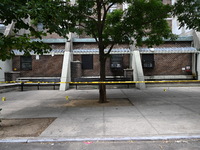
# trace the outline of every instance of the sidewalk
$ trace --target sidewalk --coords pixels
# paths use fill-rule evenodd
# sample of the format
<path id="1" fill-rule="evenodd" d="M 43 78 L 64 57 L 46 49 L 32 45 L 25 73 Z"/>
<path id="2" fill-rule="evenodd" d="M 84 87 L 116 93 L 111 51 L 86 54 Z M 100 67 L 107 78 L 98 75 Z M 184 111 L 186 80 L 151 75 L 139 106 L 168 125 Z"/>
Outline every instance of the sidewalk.
<path id="1" fill-rule="evenodd" d="M 66 103 L 65 97 L 67 96 L 72 100 L 79 100 L 98 99 L 98 90 L 76 90 L 72 89 L 67 91 L 58 91 L 52 90 L 46 91 L 26 91 L 22 92 L 16 91 L 5 93 L 0 93 L 0 97 L 6 97 L 7 101 L 0 104 L 3 109 L 1 113 L 1 118 L 39 118 L 56 117 L 55 121 L 45 129 L 39 137 L 17 138 L 12 138 L 0 139 L 2 141 L 16 142 L 25 140 L 30 142 L 45 141 L 70 141 L 93 140 L 151 140 L 181 138 L 200 138 L 200 87 L 181 87 L 155 88 L 156 87 L 143 90 L 133 89 L 107 89 L 107 95 L 108 99 L 128 99 L 134 105 L 126 106 L 118 106 L 108 107 L 104 106 L 94 107 L 63 107 L 62 103 Z"/>

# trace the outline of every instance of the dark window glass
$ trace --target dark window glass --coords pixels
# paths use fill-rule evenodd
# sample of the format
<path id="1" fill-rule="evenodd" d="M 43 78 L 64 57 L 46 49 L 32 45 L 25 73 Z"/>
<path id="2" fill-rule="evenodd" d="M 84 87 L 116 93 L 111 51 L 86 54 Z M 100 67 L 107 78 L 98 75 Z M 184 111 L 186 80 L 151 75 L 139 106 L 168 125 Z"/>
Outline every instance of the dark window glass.
<path id="1" fill-rule="evenodd" d="M 30 56 L 21 56 L 20 60 L 21 64 L 21 70 L 32 70 L 32 57 Z"/>
<path id="2" fill-rule="evenodd" d="M 154 68 L 154 54 L 143 54 L 142 57 L 142 64 L 144 68 Z"/>
<path id="3" fill-rule="evenodd" d="M 93 55 L 82 55 L 82 69 L 93 69 Z"/>

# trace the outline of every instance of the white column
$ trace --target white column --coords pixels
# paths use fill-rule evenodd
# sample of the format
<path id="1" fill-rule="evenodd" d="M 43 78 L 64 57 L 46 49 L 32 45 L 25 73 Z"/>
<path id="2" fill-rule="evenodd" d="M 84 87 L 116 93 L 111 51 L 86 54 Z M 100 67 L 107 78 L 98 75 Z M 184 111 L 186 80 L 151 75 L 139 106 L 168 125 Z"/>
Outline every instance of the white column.
<path id="1" fill-rule="evenodd" d="M 11 72 L 12 70 L 12 60 L 8 60 L 4 61 L 0 61 L 0 81 L 5 81 L 5 72 Z"/>
<path id="2" fill-rule="evenodd" d="M 6 30 L 4 32 L 5 37 L 6 36 L 10 35 L 14 27 L 15 23 L 12 22 L 12 23 L 6 26 Z"/>
<path id="3" fill-rule="evenodd" d="M 196 54 L 192 54 L 192 68 L 191 66 L 192 75 L 194 75 L 195 77 L 196 73 Z"/>
<path id="4" fill-rule="evenodd" d="M 177 0 L 172 0 L 171 3 L 173 6 L 174 4 L 176 1 Z"/>
<path id="5" fill-rule="evenodd" d="M 72 40 L 71 36 L 73 35 L 69 34 L 68 36 L 69 38 L 67 42 L 66 43 L 65 47 L 65 51 L 63 59 L 62 71 L 61 78 L 60 90 L 64 91 L 68 89 L 69 89 L 69 83 L 65 83 L 68 82 L 72 81 L 71 80 L 71 47 L 72 43 L 71 38 Z"/>
<path id="6" fill-rule="evenodd" d="M 4 61 L 2 61 L 0 59 L 0 81 L 5 81 L 5 72 L 11 72 L 12 70 L 12 59 Z M 14 27 L 14 23 L 12 22 L 11 24 L 7 25 L 5 31 L 4 32 L 4 36 L 9 36 L 11 33 Z"/>
<path id="7" fill-rule="evenodd" d="M 198 52 L 197 57 L 197 80 L 200 80 L 200 54 Z"/>
<path id="8" fill-rule="evenodd" d="M 193 31 L 193 37 L 194 47 L 198 49 L 199 51 L 200 49 L 200 32 Z M 197 69 L 196 72 L 197 70 L 197 79 L 200 80 L 200 53 L 195 54 L 197 55 L 196 63 L 197 67 L 196 65 Z"/>
<path id="9" fill-rule="evenodd" d="M 139 50 L 135 48 L 132 46 L 131 47 L 132 62 L 133 72 L 133 77 L 134 81 L 144 81 L 144 77 L 142 65 L 141 60 L 140 54 Z M 145 83 L 136 83 L 136 88 L 143 89 L 145 89 L 146 88 Z"/>
<path id="10" fill-rule="evenodd" d="M 133 68 L 133 54 L 131 50 L 130 55 L 129 59 L 130 59 L 129 65 L 132 70 Z"/>
<path id="11" fill-rule="evenodd" d="M 70 0 L 71 4 L 74 5 L 76 1 L 77 0 Z"/>
<path id="12" fill-rule="evenodd" d="M 71 80 L 71 66 L 70 68 L 71 64 L 70 66 L 71 59 L 71 55 L 69 51 L 65 51 L 63 60 L 62 73 L 61 77 L 60 90 L 64 91 L 68 89 L 69 89 L 69 83 L 65 83 L 67 82 L 70 82 Z"/>

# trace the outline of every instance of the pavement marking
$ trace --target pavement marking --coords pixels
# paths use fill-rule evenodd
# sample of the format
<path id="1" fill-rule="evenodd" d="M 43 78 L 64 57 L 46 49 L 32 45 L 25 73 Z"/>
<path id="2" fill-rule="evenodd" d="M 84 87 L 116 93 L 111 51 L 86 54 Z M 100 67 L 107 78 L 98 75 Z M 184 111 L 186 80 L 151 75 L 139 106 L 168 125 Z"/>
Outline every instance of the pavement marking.
<path id="1" fill-rule="evenodd" d="M 6 101 L 6 97 L 2 97 L 2 101 Z"/>

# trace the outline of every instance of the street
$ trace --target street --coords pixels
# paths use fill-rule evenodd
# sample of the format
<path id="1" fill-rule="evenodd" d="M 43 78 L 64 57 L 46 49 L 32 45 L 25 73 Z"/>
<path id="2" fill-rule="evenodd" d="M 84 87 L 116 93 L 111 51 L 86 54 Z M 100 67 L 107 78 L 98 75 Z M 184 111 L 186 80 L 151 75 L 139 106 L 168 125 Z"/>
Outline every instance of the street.
<path id="1" fill-rule="evenodd" d="M 160 141 L 97 141 L 89 142 L 91 141 L 83 142 L 73 142 L 53 143 L 0 143 L 0 150 L 199 150 L 200 148 L 200 139 L 195 139 L 197 140 L 180 140 Z"/>

